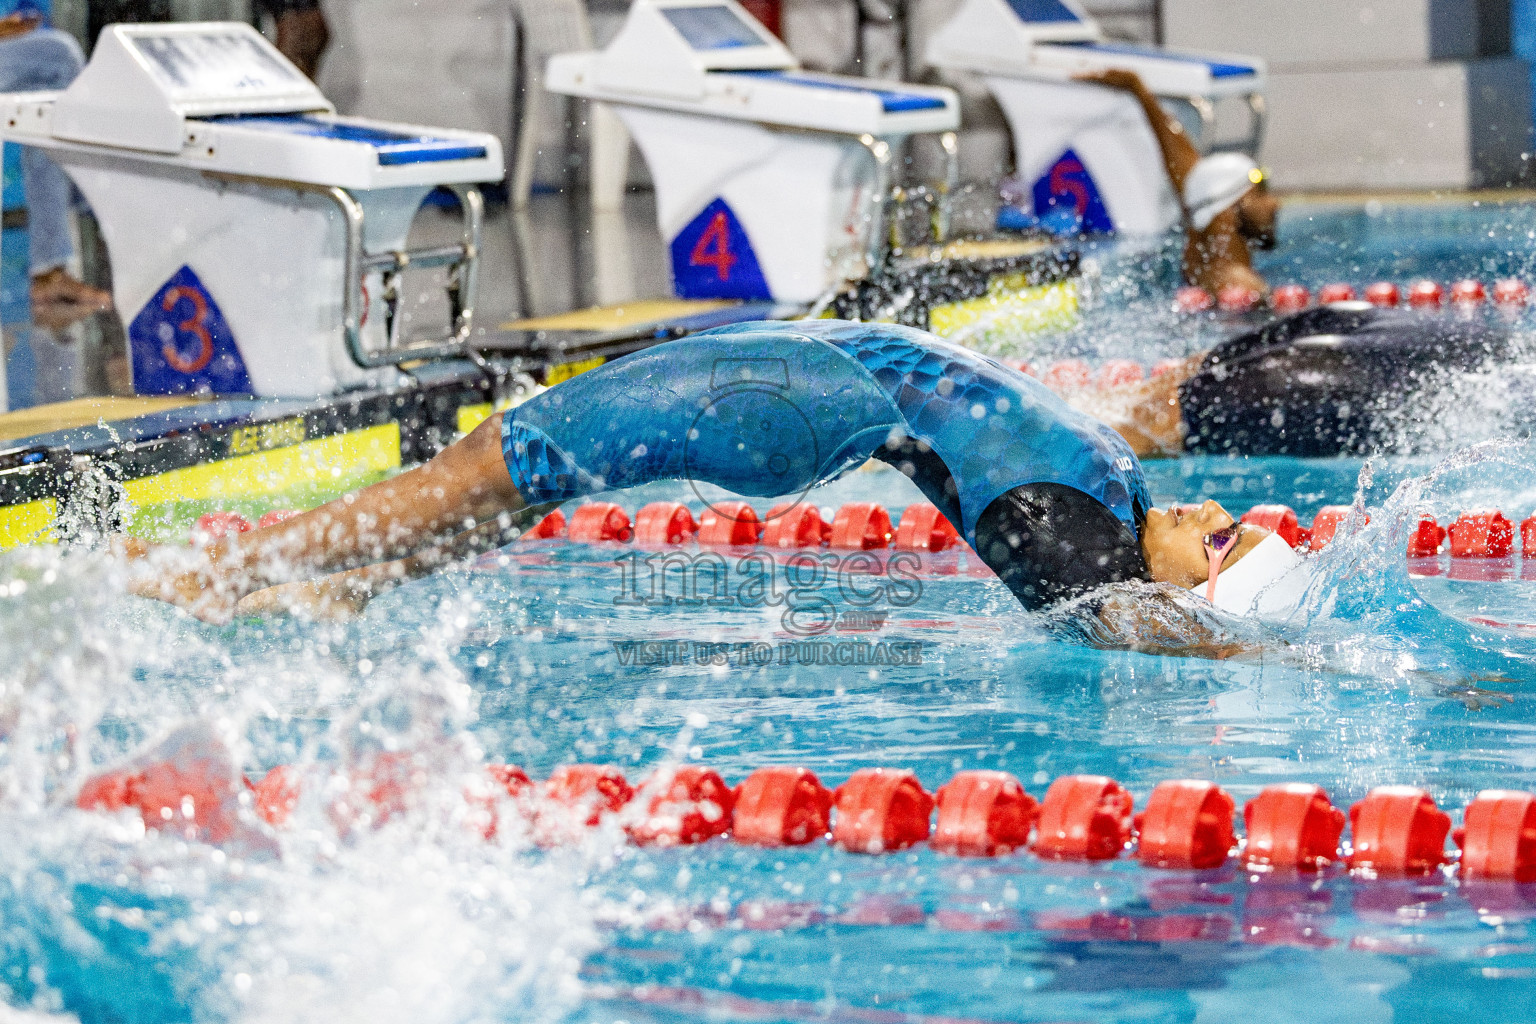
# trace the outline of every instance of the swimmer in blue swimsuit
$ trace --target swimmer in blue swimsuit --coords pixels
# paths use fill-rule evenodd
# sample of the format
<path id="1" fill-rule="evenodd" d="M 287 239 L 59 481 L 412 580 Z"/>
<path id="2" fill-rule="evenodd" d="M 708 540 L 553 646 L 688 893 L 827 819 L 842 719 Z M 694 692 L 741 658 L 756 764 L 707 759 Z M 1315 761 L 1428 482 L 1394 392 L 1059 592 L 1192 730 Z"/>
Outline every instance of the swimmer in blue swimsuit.
<path id="1" fill-rule="evenodd" d="M 1146 578 L 1137 536 L 1150 504 L 1141 469 L 1127 444 L 1110 429 L 1070 409 L 1039 383 L 974 352 L 910 328 L 813 320 L 802 323 L 749 323 L 702 333 L 587 372 L 508 413 L 503 422 L 503 451 L 513 484 L 528 503 L 554 503 L 666 479 L 687 479 L 759 498 L 801 493 L 875 457 L 900 469 L 941 510 L 1029 609 L 1112 582 Z"/>
<path id="2" fill-rule="evenodd" d="M 875 457 L 898 468 L 945 514 L 1026 609 L 1041 609 L 1121 582 L 1159 582 L 1188 587 L 1205 580 L 1212 565 L 1206 541 L 1233 527 L 1223 568 L 1258 543 L 1265 531 L 1238 529 L 1214 501 L 1193 510 L 1152 511 L 1140 465 L 1129 446 L 1110 428 L 1068 407 L 1036 381 L 983 356 L 915 329 L 891 325 L 810 321 L 738 324 L 660 345 L 582 374 L 491 420 L 425 465 L 267 529 L 229 537 L 195 554 L 196 565 L 141 575 L 135 591 L 173 601 L 205 619 L 227 619 L 247 594 L 243 612 L 297 605 L 333 611 L 354 611 L 382 588 L 498 545 L 569 499 L 669 479 L 687 479 L 758 497 L 799 494 Z"/>

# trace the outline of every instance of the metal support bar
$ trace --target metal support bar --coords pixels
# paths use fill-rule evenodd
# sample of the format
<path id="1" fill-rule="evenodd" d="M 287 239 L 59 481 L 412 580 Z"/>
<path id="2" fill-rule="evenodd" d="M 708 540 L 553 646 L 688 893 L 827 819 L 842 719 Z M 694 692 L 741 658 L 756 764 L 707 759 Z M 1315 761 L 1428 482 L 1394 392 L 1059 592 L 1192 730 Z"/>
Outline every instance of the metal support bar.
<path id="1" fill-rule="evenodd" d="M 1214 140 L 1215 130 L 1215 111 L 1214 104 L 1209 98 L 1199 95 L 1191 95 L 1185 99 L 1196 112 L 1200 121 L 1201 129 L 1199 148 L 1202 153 L 1208 153 L 1211 149 Z"/>
<path id="2" fill-rule="evenodd" d="M 1248 94 L 1247 98 L 1252 118 L 1252 128 L 1250 136 L 1250 153 L 1255 160 L 1259 160 L 1259 151 L 1262 145 L 1267 124 L 1267 101 L 1264 93 L 1258 91 Z"/>
<path id="3" fill-rule="evenodd" d="M 871 220 L 866 253 L 866 273 L 872 277 L 878 276 L 885 266 L 885 257 L 888 241 L 886 237 L 887 207 L 892 202 L 891 147 L 887 142 L 868 134 L 859 136 L 859 141 L 874 158 L 876 165 L 876 178 L 870 204 Z"/>
<path id="4" fill-rule="evenodd" d="M 1266 124 L 1267 111 L 1264 93 L 1255 90 L 1243 96 L 1250 110 L 1250 131 L 1248 137 L 1220 147 L 1224 151 L 1234 150 L 1247 153 L 1257 159 Z M 1199 119 L 1201 128 L 1197 147 L 1202 154 L 1207 154 L 1216 150 L 1215 141 L 1215 104 L 1211 98 L 1203 95 L 1159 97 L 1186 104 L 1194 110 Z"/>
<path id="5" fill-rule="evenodd" d="M 344 188 L 290 180 L 207 171 L 208 177 L 230 183 L 289 189 L 330 199 L 341 211 L 345 235 L 343 267 L 343 333 L 350 357 L 362 369 L 377 369 L 409 361 L 465 358 L 472 329 L 478 282 L 478 266 L 485 207 L 479 190 L 471 185 L 447 184 L 459 199 L 463 219 L 462 240 L 457 244 L 374 254 L 364 253 L 365 213 L 361 204 Z M 449 267 L 447 289 L 452 329 L 445 336 L 404 343 L 399 339 L 399 275 L 407 268 Z M 387 344 L 376 352 L 365 349 L 361 334 L 364 274 L 375 271 L 383 273 Z"/>
<path id="6" fill-rule="evenodd" d="M 939 143 L 944 155 L 945 177 L 938 201 L 935 207 L 933 227 L 934 241 L 941 243 L 948 241 L 952 223 L 952 207 L 959 188 L 960 176 L 959 154 L 957 133 L 951 131 L 940 133 Z"/>

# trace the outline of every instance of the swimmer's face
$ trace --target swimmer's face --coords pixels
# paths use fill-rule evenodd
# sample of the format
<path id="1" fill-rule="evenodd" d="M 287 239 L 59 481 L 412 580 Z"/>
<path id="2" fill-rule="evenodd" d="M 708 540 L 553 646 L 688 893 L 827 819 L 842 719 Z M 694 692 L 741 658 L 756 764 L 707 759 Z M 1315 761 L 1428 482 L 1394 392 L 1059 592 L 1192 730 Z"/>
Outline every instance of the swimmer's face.
<path id="1" fill-rule="evenodd" d="M 1234 525 L 1234 518 L 1212 499 L 1198 506 L 1171 506 L 1166 510 L 1151 509 L 1142 530 L 1142 550 L 1154 582 L 1168 583 L 1187 588 L 1208 581 L 1210 562 L 1203 540 L 1212 533 Z M 1232 565 L 1268 532 L 1245 529 L 1222 561 L 1222 569 Z"/>
<path id="2" fill-rule="evenodd" d="M 1276 243 L 1276 224 L 1280 203 L 1268 190 L 1267 181 L 1248 190 L 1239 202 L 1239 229 L 1244 238 L 1257 248 L 1272 249 Z"/>

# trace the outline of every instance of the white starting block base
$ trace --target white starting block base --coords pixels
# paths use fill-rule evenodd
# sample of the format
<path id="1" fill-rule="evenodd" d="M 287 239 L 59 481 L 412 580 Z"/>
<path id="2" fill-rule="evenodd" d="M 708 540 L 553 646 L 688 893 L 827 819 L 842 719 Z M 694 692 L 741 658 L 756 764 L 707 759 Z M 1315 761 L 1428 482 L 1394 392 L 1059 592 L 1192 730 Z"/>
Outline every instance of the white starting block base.
<path id="1" fill-rule="evenodd" d="M 658 224 L 669 246 L 675 294 L 681 297 L 813 302 L 835 281 L 861 276 L 877 218 L 869 216 L 879 172 L 873 154 L 852 137 L 778 132 L 752 122 L 730 121 L 645 108 L 619 106 L 615 109 L 636 141 L 655 180 Z"/>
<path id="2" fill-rule="evenodd" d="M 135 390 L 139 395 L 184 391 L 187 377 L 206 378 L 213 393 L 302 398 L 367 384 L 382 384 L 399 373 L 392 368 L 361 369 L 341 343 L 345 231 L 339 208 L 323 195 L 225 179 L 164 165 L 151 175 L 122 161 L 88 153 L 54 150 L 50 154 L 76 183 L 97 216 L 113 261 L 113 297 L 127 328 Z M 365 208 L 365 244 L 371 252 L 403 249 L 412 219 L 430 187 L 360 191 L 354 198 Z M 365 346 L 376 351 L 385 345 L 383 317 L 368 309 L 361 328 Z M 381 294 L 381 275 L 376 271 L 364 278 L 364 294 L 375 300 Z"/>
<path id="3" fill-rule="evenodd" d="M 669 245 L 675 292 L 679 297 L 812 302 L 842 279 L 862 277 L 882 255 L 882 217 L 889 187 L 892 146 L 914 133 L 949 132 L 958 127 L 958 97 L 950 90 L 802 72 L 782 44 L 732 0 L 634 0 L 622 29 L 605 50 L 558 54 L 550 60 L 545 81 L 551 91 L 608 104 L 624 122 L 645 157 L 656 187 L 659 226 Z"/>
<path id="4" fill-rule="evenodd" d="M 461 357 L 471 333 L 482 205 L 471 183 L 502 177 L 501 148 L 492 135 L 339 118 L 319 91 L 248 24 L 113 25 L 103 32 L 89 64 L 65 91 L 0 95 L 0 134 L 8 141 L 42 148 L 71 176 L 94 209 L 112 259 L 116 305 L 127 327 L 134 387 L 139 394 L 207 393 L 310 398 L 390 379 L 404 361 Z M 447 268 L 451 324 L 446 335 L 422 341 L 402 337 L 401 276 L 406 268 Z M 410 251 L 405 246 L 412 219 L 425 196 L 440 184 L 455 190 L 463 207 L 465 230 L 461 244 Z"/>
<path id="5" fill-rule="evenodd" d="M 1074 78 L 1116 68 L 1135 72 L 1153 95 L 1191 107 L 1201 127 L 1195 145 L 1209 149 L 1214 131 L 1216 101 L 1246 97 L 1251 113 L 1251 132 L 1243 148 L 1255 152 L 1262 134 L 1265 63 L 1260 59 L 1230 54 L 1174 52 L 1102 41 L 1102 31 L 1077 0 L 962 0 L 953 17 L 934 33 L 926 52 L 930 64 L 948 70 L 981 75 L 1004 111 L 1012 131 L 1018 175 L 1031 187 L 1032 212 L 1043 220 L 1062 208 L 1074 213 L 1082 230 L 1092 232 L 1162 233 L 1179 224 L 1180 212 L 1159 146 L 1136 99 L 1123 92 Z"/>
<path id="6" fill-rule="evenodd" d="M 1074 207 L 1088 232 L 1117 230 L 1133 234 L 1161 234 L 1179 225 L 1181 214 L 1157 141 L 1137 100 L 1123 92 L 1085 83 L 1041 81 L 988 75 L 983 77 L 1009 122 L 1019 176 L 1033 185 L 1034 215 L 1045 216 L 1053 203 Z"/>

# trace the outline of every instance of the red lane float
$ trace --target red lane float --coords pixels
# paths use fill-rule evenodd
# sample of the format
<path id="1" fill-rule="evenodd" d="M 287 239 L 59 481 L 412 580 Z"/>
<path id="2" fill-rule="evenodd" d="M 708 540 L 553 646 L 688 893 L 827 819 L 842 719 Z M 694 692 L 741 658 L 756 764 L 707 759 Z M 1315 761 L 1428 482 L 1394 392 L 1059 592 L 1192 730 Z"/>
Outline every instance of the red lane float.
<path id="1" fill-rule="evenodd" d="M 1221 288 L 1217 295 L 1217 305 L 1222 311 L 1244 313 L 1253 310 L 1263 301 L 1263 293 L 1257 289 L 1245 285 L 1235 284 Z"/>
<path id="2" fill-rule="evenodd" d="M 727 501 L 710 505 L 700 517 L 697 538 L 699 545 L 709 547 L 724 547 L 749 546 L 757 543 L 763 532 L 763 526 L 754 508 L 745 502 Z"/>
<path id="3" fill-rule="evenodd" d="M 1176 290 L 1175 297 L 1175 310 L 1180 313 L 1189 314 L 1201 313 L 1211 310 L 1215 304 L 1213 296 L 1202 288 L 1191 286 L 1184 286 Z"/>
<path id="4" fill-rule="evenodd" d="M 610 502 L 596 502 L 579 506 L 573 511 L 567 530 L 568 539 L 574 543 L 628 542 L 635 536 L 628 514 L 617 504 Z"/>
<path id="5" fill-rule="evenodd" d="M 264 529 L 274 526 L 303 514 L 301 510 L 290 509 L 270 510 L 260 516 L 255 525 L 255 529 Z"/>
<path id="6" fill-rule="evenodd" d="M 1333 805 L 1322 787 L 1303 783 L 1270 785 L 1245 805 L 1243 812 L 1246 836 L 1243 858 L 1246 867 L 1319 871 L 1338 860 L 1340 839 L 1346 819 L 1345 813 Z"/>
<path id="7" fill-rule="evenodd" d="M 1437 282 L 1425 278 L 1414 282 L 1408 290 L 1407 299 L 1408 305 L 1413 308 L 1438 308 L 1444 303 L 1444 288 Z"/>
<path id="8" fill-rule="evenodd" d="M 815 506 L 803 503 L 782 503 L 772 507 L 767 515 L 760 541 L 763 546 L 776 549 L 793 550 L 822 547 L 831 538 L 832 526 L 824 520 L 819 510 Z"/>
<path id="9" fill-rule="evenodd" d="M 848 851 L 859 853 L 878 853 L 905 848 L 928 838 L 930 834 L 930 819 L 934 804 L 933 797 L 925 791 L 911 771 L 902 769 L 874 768 L 858 770 L 833 793 L 837 816 L 832 833 L 833 843 Z"/>
<path id="10" fill-rule="evenodd" d="M 1038 805 L 1013 775 L 1001 771 L 973 770 L 958 773 L 936 793 L 937 824 L 929 845 L 938 851 L 963 856 L 996 856 L 1027 847 L 1030 834 L 1038 814 Z"/>
<path id="11" fill-rule="evenodd" d="M 523 534 L 523 539 L 557 539 L 565 534 L 567 523 L 564 513 L 557 509 L 548 514 L 535 525 Z"/>
<path id="12" fill-rule="evenodd" d="M 345 790 L 330 803 L 327 809 L 332 822 L 344 832 L 363 826 L 380 826 L 405 812 L 428 781 L 428 768 L 408 751 L 383 751 L 365 759 L 350 771 Z"/>
<path id="13" fill-rule="evenodd" d="M 1185 365 L 1186 360 L 1173 358 L 1163 358 L 1154 363 L 1150 371 L 1150 378 L 1155 379 L 1168 373 L 1177 371 Z"/>
<path id="14" fill-rule="evenodd" d="M 333 802 L 328 810 L 337 827 L 350 828 L 364 818 L 374 825 L 382 825 L 392 816 L 405 810 L 421 774 L 408 756 L 385 753 L 369 766 L 354 773 L 347 787 L 347 794 Z M 301 798 L 303 787 L 301 778 L 293 766 L 279 765 L 270 769 L 259 783 L 245 782 L 251 793 L 252 808 L 258 817 L 275 827 L 285 826 Z M 516 799 L 531 790 L 532 782 L 522 768 L 512 765 L 490 764 L 485 767 L 489 785 L 471 787 L 464 796 L 483 814 L 481 831 L 485 839 L 493 839 L 497 831 L 494 794 L 498 791 Z"/>
<path id="15" fill-rule="evenodd" d="M 832 794 L 808 769 L 780 765 L 756 770 L 732 791 L 712 768 L 694 765 L 661 770 L 636 791 L 612 765 L 562 765 L 538 788 L 517 765 L 488 764 L 483 781 L 468 783 L 463 797 L 475 812 L 469 822 L 488 839 L 495 838 L 503 798 L 532 825 L 534 838 L 544 847 L 571 840 L 621 810 L 626 834 L 639 845 L 697 844 L 730 833 L 736 842 L 765 846 L 803 845 L 827 837 L 851 853 L 878 853 L 903 849 L 926 839 L 937 852 L 966 856 L 994 856 L 1024 849 L 1037 823 L 1034 852 L 1053 859 L 1106 860 L 1119 856 L 1136 834 L 1138 860 L 1147 867 L 1205 870 L 1224 864 L 1235 844 L 1232 797 L 1207 780 L 1164 781 L 1154 789 L 1144 812 L 1132 818 L 1132 796 L 1113 779 L 1082 775 L 1057 778 L 1039 806 L 1013 775 L 999 771 L 960 771 L 932 798 L 908 769 L 860 769 Z M 287 824 L 300 799 L 302 778 L 293 767 L 277 765 L 259 783 L 243 782 L 222 744 L 204 730 L 192 726 L 175 732 L 146 755 L 87 780 L 75 800 L 85 810 L 136 810 L 148 829 L 169 830 L 195 841 L 273 846 L 269 835 L 250 828 L 239 807 L 246 798 L 256 816 L 277 828 Z M 1429 874 L 1445 864 L 1450 819 L 1424 790 L 1406 785 L 1376 787 L 1348 811 L 1353 845 L 1346 863 L 1359 879 Z M 1316 785 L 1294 783 L 1268 786 L 1244 807 L 1243 867 L 1250 870 L 1323 870 L 1339 859 L 1345 816 Z M 1536 882 L 1536 793 L 1487 789 L 1468 805 L 1453 839 L 1461 849 L 1462 882 Z M 351 771 L 345 791 L 327 811 L 338 829 L 380 825 L 407 809 L 425 781 L 425 765 L 410 753 L 387 753 Z M 930 819 L 937 803 L 938 820 L 930 838 Z M 643 800 L 643 814 L 625 808 Z"/>
<path id="16" fill-rule="evenodd" d="M 1463 877 L 1508 880 L 1523 883 L 1536 881 L 1536 793 L 1502 790 L 1484 790 L 1465 809 L 1463 828 L 1456 830 L 1455 841 L 1462 849 L 1460 868 Z"/>
<path id="17" fill-rule="evenodd" d="M 1382 786 L 1371 790 L 1365 798 L 1351 807 L 1349 813 L 1353 849 L 1348 861 L 1350 869 L 1378 875 L 1422 875 L 1434 871 L 1446 861 L 1445 840 L 1450 828 L 1450 819 L 1424 790 L 1409 786 Z"/>
<path id="18" fill-rule="evenodd" d="M 731 830 L 734 793 L 713 769 L 695 765 L 687 765 L 661 771 L 642 785 L 638 794 L 643 797 L 650 795 L 644 817 L 626 828 L 629 837 L 641 845 L 670 846 L 695 844 Z"/>
<path id="19" fill-rule="evenodd" d="M 154 755 L 89 778 L 77 793 L 76 806 L 82 810 L 114 812 L 130 809 L 138 813 L 146 829 L 165 831 L 193 840 L 219 844 L 235 839 L 240 831 L 238 805 L 243 785 L 223 746 L 190 728 L 176 732 L 159 746 Z"/>
<path id="20" fill-rule="evenodd" d="M 587 812 L 583 822 L 588 827 L 597 826 L 604 815 L 617 812 L 626 806 L 634 796 L 634 791 L 618 768 L 608 765 L 577 764 L 558 767 L 544 784 L 543 795 L 546 801 L 578 813 Z"/>
<path id="21" fill-rule="evenodd" d="M 1452 557 L 1463 558 L 1503 557 L 1509 555 L 1513 548 L 1513 525 L 1498 510 L 1462 513 L 1447 529 Z"/>
<path id="22" fill-rule="evenodd" d="M 1311 294 L 1307 288 L 1298 284 L 1287 284 L 1276 287 L 1272 292 L 1270 298 L 1270 306 L 1276 313 L 1288 313 L 1300 311 L 1308 307 L 1311 303 Z"/>
<path id="23" fill-rule="evenodd" d="M 1132 829 L 1133 798 L 1117 781 L 1102 776 L 1074 775 L 1058 778 L 1052 783 L 1040 808 L 1034 851 L 1041 857 L 1068 860 L 1106 860 L 1118 857 L 1129 841 Z"/>
<path id="24" fill-rule="evenodd" d="M 281 827 L 287 823 L 301 796 L 301 784 L 293 768 L 285 765 L 277 765 L 270 769 L 258 784 L 246 783 L 252 792 L 252 806 L 258 816 L 274 827 Z"/>
<path id="25" fill-rule="evenodd" d="M 1353 286 L 1343 283 L 1332 283 L 1322 287 L 1319 292 L 1318 297 L 1319 304 L 1328 304 L 1340 302 L 1355 301 L 1358 297 L 1357 293 Z"/>
<path id="26" fill-rule="evenodd" d="M 1201 870 L 1217 867 L 1226 861 L 1235 842 L 1233 823 L 1235 804 L 1231 796 L 1212 782 L 1200 780 L 1172 780 L 1160 783 L 1152 792 L 1145 810 L 1136 820 L 1139 835 L 1137 857 L 1142 864 L 1150 867 Z"/>
<path id="27" fill-rule="evenodd" d="M 1507 278 L 1496 282 L 1493 291 L 1493 301 L 1499 306 L 1524 306 L 1530 298 L 1530 288 L 1521 279 Z"/>
<path id="28" fill-rule="evenodd" d="M 1474 279 L 1463 279 L 1454 282 L 1450 290 L 1450 298 L 1453 304 L 1464 306 L 1480 305 L 1487 300 L 1487 294 L 1485 287 L 1481 281 Z"/>
<path id="29" fill-rule="evenodd" d="M 517 798 L 531 792 L 533 783 L 526 771 L 519 766 L 494 763 L 487 765 L 487 773 L 491 778 L 509 797 Z"/>
<path id="30" fill-rule="evenodd" d="M 478 804 L 481 817 L 481 835 L 487 840 L 495 839 L 499 829 L 499 820 L 497 810 L 497 798 L 502 795 L 520 803 L 525 814 L 527 809 L 526 801 L 532 796 L 534 789 L 532 780 L 520 766 L 494 763 L 486 765 L 492 791 L 477 790 L 465 795 L 472 804 Z"/>
<path id="31" fill-rule="evenodd" d="M 893 538 L 893 548 L 902 551 L 920 551 L 939 552 L 958 545 L 960 540 L 957 530 L 933 504 L 919 503 L 907 506 L 902 513 Z"/>
<path id="32" fill-rule="evenodd" d="M 1049 389 L 1060 392 L 1083 389 L 1090 385 L 1092 377 L 1092 370 L 1086 362 L 1078 359 L 1069 359 L 1055 362 L 1047 370 L 1041 380 Z"/>
<path id="33" fill-rule="evenodd" d="M 825 837 L 829 831 L 833 795 L 809 769 L 785 766 L 774 766 L 755 770 L 735 789 L 733 835 L 736 842 L 764 846 L 803 845 Z"/>
<path id="34" fill-rule="evenodd" d="M 853 502 L 839 508 L 833 520 L 829 542 L 830 548 L 842 550 L 870 550 L 884 548 L 889 545 L 893 531 L 888 512 L 880 505 L 875 503 Z"/>
<path id="35" fill-rule="evenodd" d="M 698 527 L 689 509 L 680 502 L 652 502 L 640 509 L 635 518 L 634 527 L 634 538 L 637 545 L 648 547 L 675 546 L 689 542 L 697 532 Z"/>
<path id="36" fill-rule="evenodd" d="M 194 535 L 213 540 L 221 539 L 227 535 L 249 532 L 254 529 L 253 525 L 244 517 L 238 513 L 230 511 L 215 511 L 200 516 L 194 527 Z"/>
<path id="37" fill-rule="evenodd" d="M 1309 549 L 1314 552 L 1322 549 L 1333 539 L 1339 527 L 1351 513 L 1351 506 L 1333 505 L 1323 507 L 1316 515 L 1309 530 L 1310 537 Z M 1367 524 L 1371 521 L 1367 515 L 1364 520 Z"/>
<path id="38" fill-rule="evenodd" d="M 906 508 L 900 524 L 893 528 L 885 508 L 875 503 L 847 503 L 828 525 L 813 506 L 780 504 L 769 510 L 767 524 L 757 520 L 758 513 L 746 502 L 725 502 L 703 514 L 696 535 L 701 546 L 748 546 L 759 543 L 775 549 L 810 549 L 827 544 L 841 550 L 871 550 L 892 546 L 905 551 L 942 551 L 961 543 L 957 530 L 929 503 L 920 503 Z M 1406 553 L 1409 557 L 1433 557 L 1449 539 L 1449 553 L 1458 558 L 1504 557 L 1513 553 L 1515 525 L 1496 509 L 1463 513 L 1445 530 L 1431 516 L 1423 516 L 1409 537 Z M 686 529 L 691 517 L 682 504 L 658 502 L 641 509 L 634 528 L 623 509 L 609 502 L 579 506 L 572 518 L 569 537 L 573 542 L 628 541 L 643 527 L 648 538 L 655 529 L 655 545 L 686 543 Z M 1282 504 L 1255 505 L 1241 516 L 1241 522 L 1273 531 L 1294 548 L 1317 551 L 1329 544 L 1350 512 L 1351 506 L 1326 506 L 1318 512 L 1310 528 L 1302 528 L 1293 510 Z M 538 539 L 558 536 L 566 524 L 558 509 L 523 536 Z M 1519 524 L 1522 550 L 1536 553 L 1536 518 L 1536 513 Z M 1174 507 L 1191 513 L 1201 506 L 1183 503 Z M 232 513 L 208 514 L 234 517 L 236 529 L 241 518 Z"/>
<path id="39" fill-rule="evenodd" d="M 1124 359 L 1110 359 L 1102 364 L 1094 379 L 1094 386 L 1101 389 L 1112 389 L 1141 383 L 1146 377 L 1145 369 L 1140 362 Z"/>
<path id="40" fill-rule="evenodd" d="M 1375 307 L 1396 307 L 1402 303 L 1402 294 L 1397 284 L 1390 282 L 1376 282 L 1367 287 L 1364 294 L 1365 300 Z"/>
<path id="41" fill-rule="evenodd" d="M 1409 557 L 1432 557 L 1439 554 L 1440 549 L 1447 535 L 1447 531 L 1431 516 L 1422 516 L 1409 539 L 1406 552 Z"/>
<path id="42" fill-rule="evenodd" d="M 1264 504 L 1251 507 L 1241 518 L 1240 522 L 1266 529 L 1276 534 L 1287 544 L 1294 548 L 1302 544 L 1302 532 L 1296 513 L 1288 505 Z"/>

